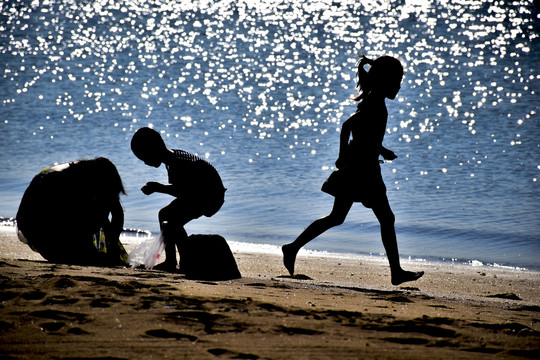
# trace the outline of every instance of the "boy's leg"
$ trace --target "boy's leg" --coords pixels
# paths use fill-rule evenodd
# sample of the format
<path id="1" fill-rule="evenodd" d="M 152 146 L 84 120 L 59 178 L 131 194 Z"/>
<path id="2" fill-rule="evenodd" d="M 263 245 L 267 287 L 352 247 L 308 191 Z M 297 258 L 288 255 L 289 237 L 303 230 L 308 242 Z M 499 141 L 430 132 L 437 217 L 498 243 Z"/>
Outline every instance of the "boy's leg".
<path id="1" fill-rule="evenodd" d="M 162 234 L 164 240 L 165 250 L 165 262 L 155 267 L 157 269 L 161 270 L 172 271 L 176 270 L 177 263 L 176 254 L 176 244 L 179 237 L 183 237 L 183 232 L 185 235 L 185 231 L 182 226 L 180 231 L 172 224 L 168 221 L 160 221 L 160 226 Z M 184 236 L 187 237 L 187 234 Z"/>
<path id="2" fill-rule="evenodd" d="M 165 247 L 165 259 L 164 263 L 157 266 L 156 268 L 161 270 L 172 271 L 176 270 L 177 263 L 176 254 L 176 243 L 180 241 L 179 237 L 188 237 L 183 228 L 183 224 L 178 224 L 178 214 L 180 210 L 180 206 L 178 198 L 160 210 L 158 216 Z"/>
<path id="3" fill-rule="evenodd" d="M 183 226 L 195 218 L 192 213 L 192 208 L 189 203 L 180 201 L 182 199 L 176 199 L 168 205 L 160 210 L 159 215 L 160 226 L 165 244 L 165 254 L 166 256 L 164 264 L 156 268 L 169 271 L 175 271 L 177 265 L 176 252 L 176 248 L 178 248 L 180 258 L 182 258 L 183 252 L 183 245 L 186 241 L 188 236 Z"/>

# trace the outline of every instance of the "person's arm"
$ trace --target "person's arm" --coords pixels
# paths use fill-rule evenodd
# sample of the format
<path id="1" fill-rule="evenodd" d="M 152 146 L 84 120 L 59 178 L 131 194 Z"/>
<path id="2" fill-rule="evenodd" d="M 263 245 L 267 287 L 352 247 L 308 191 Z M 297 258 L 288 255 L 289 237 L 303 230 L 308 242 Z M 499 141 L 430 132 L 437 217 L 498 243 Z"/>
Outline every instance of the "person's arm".
<path id="1" fill-rule="evenodd" d="M 104 224 L 102 225 L 105 232 L 105 237 L 107 241 L 108 245 L 115 244 L 119 239 L 120 234 L 123 230 L 124 218 L 124 212 L 119 199 L 115 199 L 111 204 L 110 213 L 111 220 L 106 219 Z"/>
<path id="2" fill-rule="evenodd" d="M 105 239 L 107 246 L 106 256 L 112 260 L 111 264 L 116 265 L 125 265 L 126 258 L 122 257 L 127 255 L 123 249 L 119 239 L 121 233 L 123 229 L 124 217 L 124 212 L 119 199 L 115 199 L 111 204 L 110 213 L 111 220 L 106 222 L 103 227 L 105 234 Z"/>
<path id="3" fill-rule="evenodd" d="M 352 117 L 343 123 L 340 135 L 340 146 L 338 159 L 337 159 L 335 164 L 338 169 L 344 168 L 347 161 L 347 150 L 351 132 L 351 121 Z"/>
<path id="4" fill-rule="evenodd" d="M 164 184 L 157 182 L 147 182 L 141 189 L 141 190 L 145 195 L 149 195 L 156 192 L 170 195 L 176 197 L 180 196 L 180 192 L 177 186 L 170 184 Z"/>
<path id="5" fill-rule="evenodd" d="M 111 210 L 111 231 L 115 237 L 115 238 L 119 238 L 119 236 L 123 229 L 124 219 L 124 212 L 121 204 L 119 199 L 114 202 L 112 207 Z"/>
<path id="6" fill-rule="evenodd" d="M 388 149 L 381 145 L 380 154 L 385 160 L 389 160 L 389 161 L 393 160 L 397 158 L 397 155 L 392 151 Z"/>

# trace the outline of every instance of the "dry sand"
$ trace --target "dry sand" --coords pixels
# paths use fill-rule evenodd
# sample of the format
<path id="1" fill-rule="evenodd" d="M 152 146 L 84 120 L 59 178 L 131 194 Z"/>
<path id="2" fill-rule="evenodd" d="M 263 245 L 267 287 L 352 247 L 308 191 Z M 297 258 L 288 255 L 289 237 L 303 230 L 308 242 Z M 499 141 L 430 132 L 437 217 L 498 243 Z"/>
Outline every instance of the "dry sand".
<path id="1" fill-rule="evenodd" d="M 300 256 L 296 268 L 305 275 L 294 279 L 286 276 L 280 256 L 234 251 L 243 279 L 217 282 L 187 280 L 181 275 L 146 270 L 73 266 L 48 263 L 16 239 L 14 229 L 5 229 L 0 232 L 0 242 L 3 248 L 0 260 L 0 359 L 360 359 L 499 359 L 540 358 L 540 274 L 536 272 L 465 266 L 403 264 L 408 270 L 424 270 L 427 274 L 417 282 L 396 287 L 391 285 L 387 264 L 383 262 Z"/>

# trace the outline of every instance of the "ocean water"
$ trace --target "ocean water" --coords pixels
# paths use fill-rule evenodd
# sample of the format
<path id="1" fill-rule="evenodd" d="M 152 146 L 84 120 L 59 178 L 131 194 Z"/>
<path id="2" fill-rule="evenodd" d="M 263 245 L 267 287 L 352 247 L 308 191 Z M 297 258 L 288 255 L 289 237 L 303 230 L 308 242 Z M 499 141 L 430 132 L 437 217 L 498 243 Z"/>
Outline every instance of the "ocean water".
<path id="1" fill-rule="evenodd" d="M 167 181 L 166 170 L 147 167 L 133 156 L 128 145 L 135 130 L 148 125 L 161 132 L 168 146 L 194 152 L 214 163 L 228 189 L 224 208 L 212 218 L 200 218 L 187 226 L 188 233 L 220 233 L 230 241 L 274 245 L 292 241 L 313 220 L 328 213 L 334 200 L 319 189 L 333 169 L 337 155 L 340 124 L 354 112 L 354 78 L 357 53 L 374 58 L 386 53 L 399 57 L 407 68 L 402 88 L 395 101 L 387 101 L 389 119 L 384 144 L 398 155 L 398 159 L 381 166 L 395 218 L 401 256 L 413 259 L 491 264 L 540 269 L 540 122 L 540 26 L 538 11 L 532 1 L 452 0 L 355 1 L 345 0 L 299 2 L 272 0 L 243 1 L 107 0 L 75 1 L 46 0 L 2 1 L 0 5 L 0 216 L 6 220 L 15 216 L 21 196 L 34 175 L 50 164 L 105 155 L 116 164 L 129 194 L 122 198 L 126 228 L 158 232 L 157 211 L 172 199 L 164 195 L 144 196 L 139 189 L 147 180 Z M 355 204 L 345 223 L 311 242 L 307 248 L 344 254 L 383 254 L 377 221 L 370 210 Z M 50 229 L 62 227 L 61 218 Z"/>

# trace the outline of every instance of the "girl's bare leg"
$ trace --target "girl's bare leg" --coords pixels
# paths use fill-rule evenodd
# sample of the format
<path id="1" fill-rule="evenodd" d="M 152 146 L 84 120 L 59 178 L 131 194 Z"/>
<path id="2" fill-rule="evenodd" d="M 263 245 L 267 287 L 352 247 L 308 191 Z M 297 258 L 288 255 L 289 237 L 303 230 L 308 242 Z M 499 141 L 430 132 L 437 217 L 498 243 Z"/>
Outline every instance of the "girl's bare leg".
<path id="1" fill-rule="evenodd" d="M 412 272 L 403 270 L 400 264 L 398 248 L 394 224 L 395 222 L 395 217 L 391 209 L 387 199 L 385 201 L 380 203 L 373 207 L 373 210 L 380 224 L 381 234 L 382 239 L 390 265 L 392 282 L 393 285 L 398 285 L 404 282 L 410 281 L 414 281 L 420 278 L 424 273 L 423 271 L 419 272 Z"/>
<path id="2" fill-rule="evenodd" d="M 353 203 L 352 201 L 335 198 L 333 208 L 330 214 L 315 221 L 304 230 L 297 238 L 294 242 L 282 246 L 284 264 L 291 276 L 294 274 L 294 267 L 297 254 L 300 249 L 309 242 L 329 229 L 343 223 Z"/>

